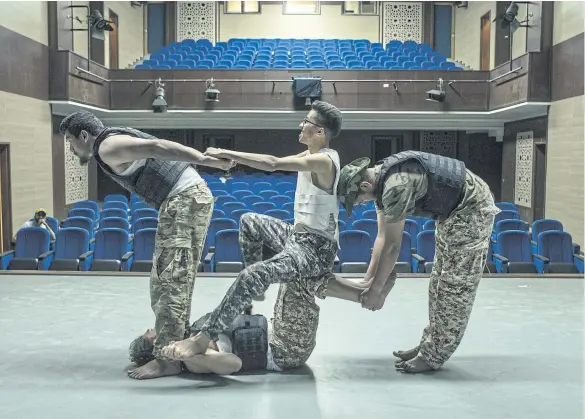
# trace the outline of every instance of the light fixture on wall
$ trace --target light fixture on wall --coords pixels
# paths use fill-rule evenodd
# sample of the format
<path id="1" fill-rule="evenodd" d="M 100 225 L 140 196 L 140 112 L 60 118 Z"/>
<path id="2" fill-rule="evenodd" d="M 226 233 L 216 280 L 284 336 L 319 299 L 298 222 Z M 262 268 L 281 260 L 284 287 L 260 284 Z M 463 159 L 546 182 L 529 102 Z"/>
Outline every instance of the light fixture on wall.
<path id="1" fill-rule="evenodd" d="M 443 79 L 439 78 L 437 83 L 437 87 L 438 88 L 427 91 L 427 101 L 443 103 L 445 99 L 445 92 L 443 86 Z"/>
<path id="2" fill-rule="evenodd" d="M 456 1 L 455 4 L 457 8 L 465 8 L 465 10 L 468 6 L 468 1 Z"/>
<path id="3" fill-rule="evenodd" d="M 157 81 L 156 79 L 154 83 L 156 89 L 155 94 L 155 98 L 152 104 L 153 112 L 156 113 L 166 113 L 168 105 L 165 99 L 165 94 L 164 85 L 160 77 Z"/>
<path id="4" fill-rule="evenodd" d="M 219 102 L 219 96 L 220 92 L 216 87 L 213 78 L 210 79 L 206 81 L 206 85 L 205 98 L 206 102 Z"/>
<path id="5" fill-rule="evenodd" d="M 94 9 L 88 17 L 88 21 L 92 39 L 105 40 L 104 30 L 110 32 L 114 31 L 114 27 L 112 25 L 113 22 L 105 20 L 99 11 Z"/>
<path id="6" fill-rule="evenodd" d="M 510 4 L 504 13 L 496 17 L 493 21 L 494 23 L 498 21 L 500 22 L 500 27 L 504 29 L 509 29 L 511 33 L 512 33 L 521 27 L 530 27 L 526 24 L 530 21 L 529 20 L 533 15 L 532 13 L 528 13 L 528 5 L 531 2 L 511 2 Z M 520 22 L 517 18 L 519 11 L 519 4 L 527 4 L 527 12 L 526 19 Z"/>

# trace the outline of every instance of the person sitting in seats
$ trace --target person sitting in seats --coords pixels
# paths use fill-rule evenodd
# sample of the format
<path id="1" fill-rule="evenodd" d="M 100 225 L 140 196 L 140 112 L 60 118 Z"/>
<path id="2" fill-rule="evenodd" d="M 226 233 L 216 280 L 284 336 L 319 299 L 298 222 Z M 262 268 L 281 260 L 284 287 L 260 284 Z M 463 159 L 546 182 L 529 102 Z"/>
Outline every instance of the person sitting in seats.
<path id="1" fill-rule="evenodd" d="M 47 212 L 42 208 L 36 210 L 33 219 L 23 223 L 19 230 L 27 228 L 36 227 L 47 229 L 51 237 L 51 243 L 55 242 L 56 238 L 55 234 L 46 221 Z M 13 238 L 13 243 L 16 243 L 16 234 Z"/>

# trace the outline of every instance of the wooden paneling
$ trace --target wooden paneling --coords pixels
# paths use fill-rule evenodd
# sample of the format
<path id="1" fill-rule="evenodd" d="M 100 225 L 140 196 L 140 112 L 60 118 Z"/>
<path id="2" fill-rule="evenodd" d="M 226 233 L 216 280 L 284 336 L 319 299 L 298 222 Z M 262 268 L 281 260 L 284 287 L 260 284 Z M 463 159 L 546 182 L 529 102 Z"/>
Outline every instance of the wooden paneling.
<path id="1" fill-rule="evenodd" d="M 584 41 L 584 32 L 579 35 L 557 44 L 552 47 L 552 100 L 555 101 L 583 95 L 584 93 L 584 50 L 585 46 Z"/>
<path id="2" fill-rule="evenodd" d="M 49 71 L 49 47 L 45 45 L 19 34 L 0 25 L 0 90 L 20 95 L 38 99 L 46 100 L 49 95 L 49 85 L 47 75 Z"/>

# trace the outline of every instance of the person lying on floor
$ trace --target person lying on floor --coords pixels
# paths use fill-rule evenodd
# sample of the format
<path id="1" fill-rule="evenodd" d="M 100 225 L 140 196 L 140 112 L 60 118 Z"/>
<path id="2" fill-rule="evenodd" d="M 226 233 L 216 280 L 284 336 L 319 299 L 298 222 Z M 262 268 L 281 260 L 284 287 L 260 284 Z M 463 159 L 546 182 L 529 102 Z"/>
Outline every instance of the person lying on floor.
<path id="1" fill-rule="evenodd" d="M 265 317 L 260 315 L 251 315 L 251 310 L 234 318 L 230 328 L 218 334 L 218 339 L 210 341 L 206 351 L 182 360 L 185 370 L 198 374 L 213 373 L 219 375 L 228 375 L 241 371 L 282 371 L 303 366 L 310 356 L 316 345 L 316 336 L 319 320 L 319 307 L 313 298 L 308 298 L 307 291 L 290 283 L 280 285 L 279 291 L 270 327 Z M 361 303 L 361 295 L 367 288 L 368 284 L 350 281 L 329 273 L 328 286 L 325 295 L 354 302 Z M 130 360 L 138 366 L 148 363 L 154 358 L 153 351 L 156 334 L 152 328 L 137 338 L 130 345 Z M 190 329 L 191 337 L 197 336 L 212 313 L 208 313 L 196 321 Z M 393 271 L 382 292 L 389 293 L 395 282 L 396 275 Z M 128 372 L 131 377 L 139 379 L 146 378 L 141 375 L 137 368 Z"/>

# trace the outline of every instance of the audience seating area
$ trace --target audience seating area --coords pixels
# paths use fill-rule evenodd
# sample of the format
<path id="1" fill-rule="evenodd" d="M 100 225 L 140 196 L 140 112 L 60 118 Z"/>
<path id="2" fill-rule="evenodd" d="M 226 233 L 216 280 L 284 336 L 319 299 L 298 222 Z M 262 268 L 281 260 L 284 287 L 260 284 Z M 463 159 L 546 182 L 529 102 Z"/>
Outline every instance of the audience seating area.
<path id="1" fill-rule="evenodd" d="M 15 250 L 0 255 L 0 270 L 117 271 L 150 272 L 159 213 L 134 196 L 128 201 L 124 195 L 109 195 L 99 211 L 98 203 L 90 201 L 77 202 L 69 212 L 69 216 L 57 225 L 55 243 L 51 245 L 48 231 L 40 228 L 27 228 L 18 232 Z M 216 199 L 199 269 L 208 272 L 238 272 L 245 268 L 238 240 L 239 226 L 242 215 L 251 212 L 268 215 L 292 224 L 294 220 L 294 199 L 297 175 L 277 173 L 269 174 L 235 172 L 231 178 L 225 180 L 222 173 L 202 174 Z M 583 256 L 579 245 L 572 242 L 572 237 L 558 220 L 537 220 L 531 225 L 521 220 L 515 204 L 501 201 L 498 205 L 502 211 L 496 218 L 491 237 L 485 272 L 518 274 L 565 273 L 583 273 Z M 350 217 L 342 207 L 339 213 L 340 247 L 334 268 L 337 273 L 364 273 L 367 269 L 377 232 L 377 218 L 373 203 L 356 207 Z M 418 217 L 407 217 L 396 270 L 401 273 L 430 273 L 433 267 L 436 221 Z"/>
<path id="2" fill-rule="evenodd" d="M 281 69 L 382 70 L 443 70 L 456 71 L 462 69 L 425 44 L 419 44 L 414 41 L 402 41 L 394 40 L 385 45 L 362 39 L 258 39 L 234 38 L 226 42 L 217 42 L 214 46 L 209 40 L 203 39 L 197 41 L 190 39 L 172 43 L 153 54 L 141 64 L 136 65 L 135 69 L 236 69 L 243 70 L 256 69 L 260 70 Z"/>

